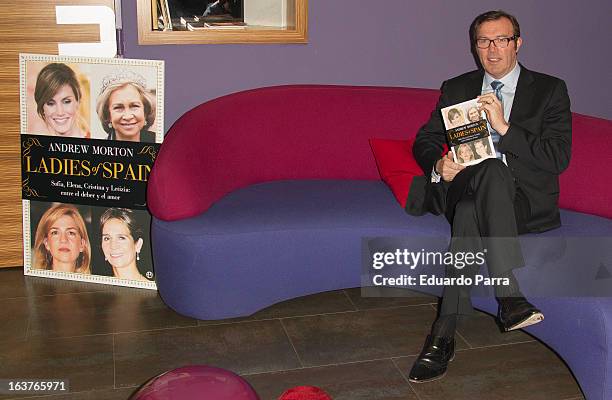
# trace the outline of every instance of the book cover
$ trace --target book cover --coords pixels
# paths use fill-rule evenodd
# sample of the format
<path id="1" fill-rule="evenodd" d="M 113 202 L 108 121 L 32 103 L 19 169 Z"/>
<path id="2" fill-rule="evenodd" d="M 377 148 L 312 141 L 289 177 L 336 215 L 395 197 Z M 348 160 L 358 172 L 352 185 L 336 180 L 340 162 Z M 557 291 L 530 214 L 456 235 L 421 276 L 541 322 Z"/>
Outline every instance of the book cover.
<path id="1" fill-rule="evenodd" d="M 447 140 L 453 156 L 454 162 L 467 166 L 476 164 L 488 158 L 495 158 L 496 156 L 492 139 L 488 130 L 486 116 L 484 112 L 479 110 L 479 105 L 476 98 L 471 100 L 460 103 L 441 109 L 442 116 L 446 130 Z"/>

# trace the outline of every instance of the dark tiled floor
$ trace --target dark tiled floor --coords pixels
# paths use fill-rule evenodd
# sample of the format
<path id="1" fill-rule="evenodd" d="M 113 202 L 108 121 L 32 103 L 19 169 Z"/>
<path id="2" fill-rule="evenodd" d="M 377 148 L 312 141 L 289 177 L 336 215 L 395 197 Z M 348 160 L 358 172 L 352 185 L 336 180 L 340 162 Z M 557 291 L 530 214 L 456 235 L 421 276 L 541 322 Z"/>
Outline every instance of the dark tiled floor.
<path id="1" fill-rule="evenodd" d="M 246 318 L 218 321 L 198 321 L 178 315 L 164 305 L 155 292 L 22 276 L 21 269 L 0 270 L 0 322 L 0 378 L 64 378 L 70 380 L 71 394 L 27 398 L 57 400 L 127 399 L 140 384 L 164 371 L 189 364 L 207 364 L 229 369 L 244 376 L 258 392 L 262 400 L 275 400 L 285 389 L 300 385 L 319 385 L 337 400 L 525 399 L 582 400 L 579 388 L 565 365 L 553 352 L 527 334 L 520 332 L 501 334 L 490 315 L 480 314 L 459 323 L 458 353 L 444 379 L 425 384 L 410 384 L 405 376 L 420 349 L 435 315 L 436 298 L 402 291 L 385 290 L 384 297 L 363 297 L 360 289 L 340 290 L 291 300 L 268 308 Z M 0 394 L 0 399 L 14 398 Z"/>
<path id="2" fill-rule="evenodd" d="M 31 313 L 27 337 L 64 337 L 127 332 L 134 332 L 177 327 L 197 326 L 196 320 L 181 316 L 171 310 L 162 303 L 155 291 L 125 288 L 115 288 L 111 291 L 71 293 L 48 296 L 41 296 L 30 299 Z M 72 310 L 68 314 L 65 310 Z"/>
<path id="3" fill-rule="evenodd" d="M 567 369 L 552 352 L 537 342 L 487 347 L 463 351 L 458 351 L 444 379 L 425 384 L 414 385 L 414 389 L 421 400 L 449 399 L 458 400 L 470 400 L 480 398 L 491 400 L 514 399 L 567 399 L 576 395 L 578 389 Z M 396 362 L 401 371 L 407 371 L 415 358 L 399 358 Z"/>
<path id="4" fill-rule="evenodd" d="M 168 329 L 150 332 L 120 334 L 115 336 L 115 367 L 117 387 L 136 386 L 162 371 L 186 365 L 201 364 L 212 365 L 230 370 L 240 374 L 265 372 L 299 368 L 300 364 L 290 342 L 279 320 L 269 320 L 179 329 Z"/>
<path id="5" fill-rule="evenodd" d="M 359 288 L 348 289 L 344 291 L 357 309 L 362 310 L 380 308 L 388 308 L 398 306 L 420 305 L 429 304 L 437 304 L 438 298 L 404 289 L 388 288 L 381 288 L 371 287 L 363 290 Z"/>
<path id="6" fill-rule="evenodd" d="M 114 388 L 113 335 L 101 335 L 56 339 L 42 339 L 6 341 L 0 345 L 0 363 L 1 367 L 0 378 L 31 379 L 39 378 L 50 379 L 69 379 L 71 391 L 83 391 Z M 8 394 L 0 397 L 1 398 L 9 398 Z"/>
<path id="7" fill-rule="evenodd" d="M 435 311 L 428 305 L 371 310 L 296 318 L 285 318 L 283 322 L 304 366 L 316 366 L 394 357 L 419 353 L 424 340 L 435 317 Z M 460 339 L 459 348 L 467 347 Z"/>

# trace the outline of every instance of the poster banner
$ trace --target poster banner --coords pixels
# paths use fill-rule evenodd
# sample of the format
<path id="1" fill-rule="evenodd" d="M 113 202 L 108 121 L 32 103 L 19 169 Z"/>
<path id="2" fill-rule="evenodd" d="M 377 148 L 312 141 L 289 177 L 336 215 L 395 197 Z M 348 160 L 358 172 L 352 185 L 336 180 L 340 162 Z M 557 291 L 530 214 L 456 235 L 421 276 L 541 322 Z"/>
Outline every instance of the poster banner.
<path id="1" fill-rule="evenodd" d="M 163 61 L 20 54 L 21 148 L 24 252 L 24 274 L 29 275 L 152 289 L 156 289 L 149 233 L 151 218 L 146 205 L 146 186 L 152 166 L 163 140 L 163 106 L 164 66 Z"/>

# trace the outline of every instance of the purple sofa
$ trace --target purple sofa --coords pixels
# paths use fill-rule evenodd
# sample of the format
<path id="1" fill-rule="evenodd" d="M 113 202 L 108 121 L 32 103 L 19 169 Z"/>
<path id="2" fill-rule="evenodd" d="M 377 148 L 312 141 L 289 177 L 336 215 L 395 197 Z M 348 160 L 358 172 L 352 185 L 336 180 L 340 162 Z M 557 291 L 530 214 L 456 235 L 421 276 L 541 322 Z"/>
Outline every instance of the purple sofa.
<path id="1" fill-rule="evenodd" d="M 404 139 L 414 136 L 435 105 L 439 91 L 421 89 L 300 85 L 265 88 L 237 93 L 207 102 L 184 114 L 168 132 L 149 179 L 148 204 L 153 215 L 152 236 L 157 285 L 164 301 L 179 313 L 201 319 L 217 319 L 244 316 L 281 301 L 312 293 L 361 286 L 362 239 L 369 237 L 400 237 L 421 245 L 424 237 L 449 237 L 449 228 L 442 216 L 411 217 L 397 203 L 389 188 L 381 181 L 367 139 L 374 138 Z M 574 148 L 570 167 L 561 178 L 562 228 L 542 234 L 523 237 L 527 267 L 517 271 L 517 278 L 529 296 L 542 295 L 533 301 L 543 310 L 547 320 L 526 330 L 556 351 L 568 363 L 588 400 L 612 399 L 612 298 L 601 294 L 606 282 L 606 260 L 596 267 L 585 268 L 570 257 L 583 242 L 597 247 L 587 253 L 597 259 L 608 256 L 611 248 L 596 244 L 612 237 L 612 191 L 602 179 L 585 179 L 610 161 L 607 149 L 600 144 L 612 133 L 612 122 L 574 114 Z M 494 314 L 498 304 L 492 297 L 474 297 L 475 307 Z M 597 275 L 598 298 L 591 296 L 588 287 L 596 277 L 584 278 L 587 269 Z M 436 287 L 422 289 L 437 294 Z M 556 280 L 549 278 L 552 269 Z"/>

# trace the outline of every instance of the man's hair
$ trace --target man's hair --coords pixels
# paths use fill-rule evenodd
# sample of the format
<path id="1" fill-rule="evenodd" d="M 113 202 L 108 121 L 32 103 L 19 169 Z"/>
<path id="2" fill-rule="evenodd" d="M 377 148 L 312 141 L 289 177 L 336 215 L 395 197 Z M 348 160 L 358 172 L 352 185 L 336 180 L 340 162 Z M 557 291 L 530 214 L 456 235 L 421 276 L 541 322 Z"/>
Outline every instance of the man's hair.
<path id="1" fill-rule="evenodd" d="M 516 38 L 520 37 L 520 26 L 517 19 L 512 15 L 502 10 L 492 10 L 479 15 L 475 18 L 470 27 L 470 37 L 472 49 L 476 47 L 477 34 L 479 27 L 485 22 L 498 20 L 502 18 L 507 18 L 511 23 L 513 27 L 513 34 Z"/>

